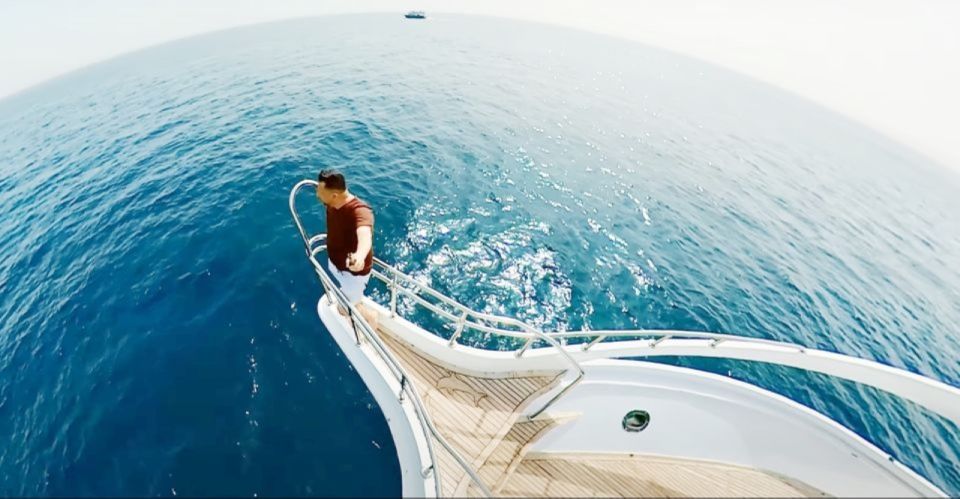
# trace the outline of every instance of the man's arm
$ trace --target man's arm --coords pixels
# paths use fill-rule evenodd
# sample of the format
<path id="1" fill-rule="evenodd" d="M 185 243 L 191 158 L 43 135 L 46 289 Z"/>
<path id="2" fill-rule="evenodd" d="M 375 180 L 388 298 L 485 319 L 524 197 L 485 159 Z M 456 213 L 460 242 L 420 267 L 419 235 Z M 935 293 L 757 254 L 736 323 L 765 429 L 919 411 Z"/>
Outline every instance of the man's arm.
<path id="1" fill-rule="evenodd" d="M 351 271 L 358 272 L 363 269 L 366 258 L 372 247 L 372 227 L 368 226 L 359 226 L 356 230 L 358 244 L 355 252 L 348 255 L 347 265 Z"/>

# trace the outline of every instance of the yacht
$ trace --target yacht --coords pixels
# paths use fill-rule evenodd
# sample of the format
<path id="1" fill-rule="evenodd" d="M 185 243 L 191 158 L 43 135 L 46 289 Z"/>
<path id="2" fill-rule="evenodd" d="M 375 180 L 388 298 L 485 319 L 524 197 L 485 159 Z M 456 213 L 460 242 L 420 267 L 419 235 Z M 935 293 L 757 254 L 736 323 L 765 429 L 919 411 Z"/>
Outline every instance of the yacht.
<path id="1" fill-rule="evenodd" d="M 721 375 L 640 360 L 664 356 L 725 358 L 787 366 L 868 385 L 910 401 L 960 425 L 960 388 L 881 363 L 777 341 L 718 333 L 668 330 L 542 331 L 520 320 L 475 311 L 376 258 L 370 284 L 378 283 L 378 299 L 364 298 L 363 307 L 377 313 L 377 327 L 371 326 L 348 301 L 325 270 L 325 233 L 308 234 L 296 209 L 297 193 L 306 187 L 312 194 L 317 182 L 304 179 L 293 188 L 288 199 L 291 213 L 323 292 L 317 303 L 317 315 L 380 405 L 394 441 L 402 475 L 402 494 L 409 497 L 486 496 L 842 496 L 913 497 L 946 496 L 943 490 L 884 451 L 822 413 L 760 387 Z M 465 340 L 480 335 L 488 340 L 479 343 Z M 497 350 L 481 346 L 496 343 Z"/>
<path id="2" fill-rule="evenodd" d="M 425 19 L 426 17 L 425 12 L 423 11 L 411 11 L 406 14 L 405 13 L 405 18 L 412 19 Z"/>

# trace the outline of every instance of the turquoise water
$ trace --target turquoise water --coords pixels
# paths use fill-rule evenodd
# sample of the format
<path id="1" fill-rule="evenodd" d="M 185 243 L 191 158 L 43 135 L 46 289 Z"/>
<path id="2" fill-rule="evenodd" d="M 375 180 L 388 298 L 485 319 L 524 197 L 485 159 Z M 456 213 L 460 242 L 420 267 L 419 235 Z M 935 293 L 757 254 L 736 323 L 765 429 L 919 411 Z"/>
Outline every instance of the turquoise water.
<path id="1" fill-rule="evenodd" d="M 285 22 L 223 32 L 149 49 L 85 69 L 0 103 L 0 433 L 0 495 L 386 495 L 400 492 L 399 467 L 382 413 L 314 314 L 319 291 L 285 204 L 291 185 L 327 166 L 341 167 L 377 212 L 377 254 L 477 309 L 521 317 L 546 329 L 639 327 L 709 330 L 791 341 L 886 362 L 960 386 L 960 226 L 957 176 L 881 136 L 790 94 L 704 63 L 624 41 L 569 30 L 493 19 L 445 16 L 414 23 L 395 15 L 364 15 Z M 690 365 L 749 380 L 799 400 L 841 421 L 953 494 L 960 494 L 960 446 L 955 425 L 874 391 L 790 370 L 734 362 L 704 361 Z M 314 230 L 321 228 L 320 208 L 300 204 Z"/>

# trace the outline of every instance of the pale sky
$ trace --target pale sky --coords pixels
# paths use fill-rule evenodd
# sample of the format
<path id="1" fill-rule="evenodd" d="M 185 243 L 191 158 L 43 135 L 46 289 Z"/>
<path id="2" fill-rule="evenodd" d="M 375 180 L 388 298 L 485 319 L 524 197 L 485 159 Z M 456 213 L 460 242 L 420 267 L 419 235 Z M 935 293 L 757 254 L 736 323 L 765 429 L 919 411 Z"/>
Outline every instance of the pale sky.
<path id="1" fill-rule="evenodd" d="M 77 68 L 144 47 L 218 29 L 289 18 L 351 12 L 402 12 L 410 9 L 500 16 L 568 26 L 630 39 L 705 60 L 779 86 L 865 124 L 960 172 L 960 0 L 517 0 L 419 0 L 401 1 L 369 0 L 167 0 L 162 2 L 139 0 L 0 0 L 0 98 Z"/>

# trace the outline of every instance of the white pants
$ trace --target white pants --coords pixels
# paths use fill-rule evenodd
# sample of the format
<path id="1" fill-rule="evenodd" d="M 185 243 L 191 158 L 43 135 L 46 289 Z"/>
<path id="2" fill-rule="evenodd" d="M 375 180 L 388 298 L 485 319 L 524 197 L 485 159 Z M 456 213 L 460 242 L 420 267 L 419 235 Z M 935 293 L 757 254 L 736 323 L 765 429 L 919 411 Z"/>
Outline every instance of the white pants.
<path id="1" fill-rule="evenodd" d="M 339 284 L 341 290 L 351 304 L 356 305 L 363 299 L 365 288 L 370 277 L 370 274 L 360 276 L 354 275 L 348 271 L 340 271 L 328 258 L 328 268 L 331 273 Z"/>

